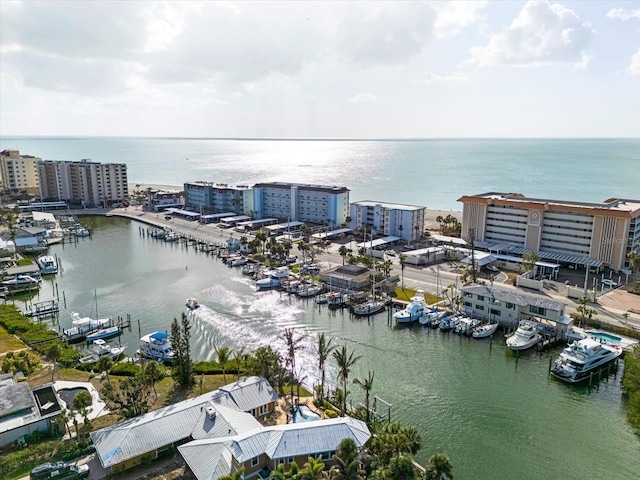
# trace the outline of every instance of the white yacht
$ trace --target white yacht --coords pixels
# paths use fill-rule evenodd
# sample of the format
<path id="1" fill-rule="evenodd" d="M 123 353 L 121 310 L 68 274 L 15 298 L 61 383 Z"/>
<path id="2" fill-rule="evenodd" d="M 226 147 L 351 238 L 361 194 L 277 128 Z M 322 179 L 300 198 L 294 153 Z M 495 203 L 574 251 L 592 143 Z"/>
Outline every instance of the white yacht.
<path id="1" fill-rule="evenodd" d="M 174 352 L 169 338 L 169 334 L 162 332 L 154 332 L 140 338 L 140 345 L 137 353 L 142 357 L 148 358 L 160 362 L 171 362 L 174 358 Z"/>
<path id="2" fill-rule="evenodd" d="M 41 271 L 41 274 L 44 275 L 56 274 L 58 272 L 58 268 L 56 260 L 53 256 L 48 255 L 44 255 L 37 258 L 37 263 Z"/>
<path id="3" fill-rule="evenodd" d="M 415 321 L 419 321 L 426 313 L 430 312 L 422 293 L 416 292 L 415 296 L 411 297 L 410 301 L 404 309 L 394 313 L 393 317 L 396 323 L 411 323 Z"/>
<path id="4" fill-rule="evenodd" d="M 472 334 L 472 338 L 484 338 L 489 337 L 494 334 L 497 330 L 499 325 L 498 323 L 490 323 L 479 326 L 475 329 Z"/>
<path id="5" fill-rule="evenodd" d="M 525 350 L 534 346 L 542 340 L 542 336 L 538 332 L 538 324 L 539 323 L 527 320 L 521 320 L 515 333 L 506 339 L 506 343 L 508 347 L 515 351 L 520 350 Z"/>
<path id="6" fill-rule="evenodd" d="M 115 360 L 126 350 L 126 345 L 122 346 L 111 346 L 101 339 L 97 339 L 93 341 L 91 349 L 87 355 L 79 359 L 79 363 L 89 363 L 96 362 L 103 356 L 107 356 L 113 360 Z"/>
<path id="7" fill-rule="evenodd" d="M 290 277 L 290 273 L 288 267 L 279 267 L 271 272 L 267 277 L 256 281 L 256 286 L 260 289 L 265 289 L 279 287 L 282 281 Z"/>
<path id="8" fill-rule="evenodd" d="M 601 368 L 606 366 L 615 360 L 621 355 L 622 351 L 621 346 L 602 343 L 590 338 L 574 341 L 571 345 L 563 349 L 551 370 L 551 374 L 563 381 L 570 383 L 577 383 L 587 379 L 591 373 L 596 371 Z"/>

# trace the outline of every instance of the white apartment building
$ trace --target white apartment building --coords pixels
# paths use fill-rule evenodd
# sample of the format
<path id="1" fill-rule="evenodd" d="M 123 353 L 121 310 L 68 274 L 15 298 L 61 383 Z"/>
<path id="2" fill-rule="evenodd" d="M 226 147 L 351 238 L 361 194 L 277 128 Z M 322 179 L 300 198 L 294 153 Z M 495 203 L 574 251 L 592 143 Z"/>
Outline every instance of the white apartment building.
<path id="1" fill-rule="evenodd" d="M 406 241 L 413 241 L 422 237 L 425 227 L 426 207 L 370 201 L 351 202 L 350 209 L 350 215 L 351 219 L 350 228 L 355 229 L 359 228 L 377 235 L 392 236 L 398 237 Z"/>
<path id="2" fill-rule="evenodd" d="M 629 268 L 628 253 L 632 251 L 640 251 L 640 200 L 619 199 L 613 198 L 601 203 L 588 203 L 531 198 L 515 193 L 488 192 L 483 194 L 464 196 L 459 199 L 463 204 L 462 236 L 467 240 L 473 230 L 476 248 L 522 256 L 526 251 L 536 251 L 543 258 L 570 265 L 605 265 L 613 269 Z"/>
<path id="3" fill-rule="evenodd" d="M 41 159 L 37 157 L 25 155 L 20 155 L 19 150 L 5 150 L 0 153 L 0 188 L 4 191 L 12 191 L 19 193 L 24 191 L 31 195 L 38 195 L 40 191 L 39 188 L 39 179 L 37 166 Z"/>
<path id="4" fill-rule="evenodd" d="M 237 214 L 253 215 L 253 194 L 252 189 L 245 185 L 231 186 L 227 184 L 198 181 L 184 183 L 184 199 L 186 207 L 206 213 L 233 212 Z"/>
<path id="5" fill-rule="evenodd" d="M 272 217 L 294 221 L 308 222 L 336 227 L 345 224 L 349 211 L 349 190 L 345 187 L 277 182 L 271 183 L 258 183 L 253 186 L 253 204 L 254 216 L 258 219 Z"/>
<path id="6" fill-rule="evenodd" d="M 43 200 L 62 200 L 87 206 L 109 206 L 114 203 L 122 203 L 128 196 L 127 164 L 92 162 L 88 160 L 74 161 L 54 161 L 48 160 L 40 162 L 38 166 L 40 181 L 40 190 Z"/>

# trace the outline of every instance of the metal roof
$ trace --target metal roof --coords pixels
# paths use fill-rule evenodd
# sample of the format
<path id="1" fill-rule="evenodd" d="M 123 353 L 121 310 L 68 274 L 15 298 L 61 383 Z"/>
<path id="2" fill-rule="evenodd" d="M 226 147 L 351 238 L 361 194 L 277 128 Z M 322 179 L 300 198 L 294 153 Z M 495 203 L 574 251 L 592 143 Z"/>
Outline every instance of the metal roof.
<path id="1" fill-rule="evenodd" d="M 267 380 L 261 377 L 251 376 L 220 388 L 212 399 L 214 403 L 222 405 L 244 412 L 248 412 L 263 405 L 266 405 L 272 402 L 276 402 L 279 398 Z"/>
<path id="2" fill-rule="evenodd" d="M 211 480 L 230 473 L 232 456 L 239 464 L 264 453 L 272 459 L 303 455 L 308 455 L 335 450 L 343 438 L 352 438 L 359 449 L 367 442 L 371 435 L 365 423 L 350 417 L 339 417 L 339 418 L 266 427 L 262 427 L 251 432 L 233 437 L 202 440 L 196 440 L 177 447 L 180 453 L 196 476 L 198 480 Z M 223 471 L 223 465 L 227 470 Z"/>
<path id="3" fill-rule="evenodd" d="M 243 433 L 261 426 L 251 415 L 218 404 L 214 405 L 217 413 L 214 419 L 208 419 L 206 407 L 220 391 L 216 390 L 192 399 L 189 399 L 91 433 L 91 437 L 102 466 L 107 468 L 126 460 L 189 437 L 201 438 L 225 437 Z"/>
<path id="4" fill-rule="evenodd" d="M 598 267 L 602 266 L 605 262 L 587 257 L 576 255 L 560 253 L 540 251 L 536 251 L 540 258 L 543 259 L 572 264 Z M 522 247 L 511 245 L 504 243 L 498 243 L 487 241 L 478 241 L 474 243 L 475 247 L 497 252 L 520 255 L 531 252 L 532 250 Z"/>

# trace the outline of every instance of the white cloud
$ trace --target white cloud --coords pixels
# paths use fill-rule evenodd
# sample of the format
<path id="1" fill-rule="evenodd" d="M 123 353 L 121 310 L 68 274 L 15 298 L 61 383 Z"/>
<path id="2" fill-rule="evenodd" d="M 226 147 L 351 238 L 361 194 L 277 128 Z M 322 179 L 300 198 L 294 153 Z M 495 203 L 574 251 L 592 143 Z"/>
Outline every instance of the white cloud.
<path id="1" fill-rule="evenodd" d="M 278 72 L 270 72 L 267 76 L 252 82 L 246 82 L 242 84 L 243 91 L 250 94 L 258 94 L 275 90 L 285 90 L 290 91 L 296 88 L 295 87 L 290 76 L 282 74 Z"/>
<path id="2" fill-rule="evenodd" d="M 529 1 L 523 8 L 508 28 L 492 36 L 487 45 L 472 48 L 470 63 L 482 66 L 492 66 L 502 64 L 522 66 L 535 66 L 546 65 L 557 62 L 573 63 L 577 68 L 584 68 L 590 59 L 585 50 L 595 32 L 590 23 L 582 20 L 571 10 L 557 3 L 551 4 L 547 1 Z"/>
<path id="3" fill-rule="evenodd" d="M 347 98 L 347 102 L 354 103 L 356 103 L 377 102 L 378 98 L 378 97 L 370 93 L 360 93 L 348 99 Z"/>
<path id="4" fill-rule="evenodd" d="M 419 2 L 371 3 L 359 4 L 355 2 L 349 4 L 350 8 L 342 22 L 338 26 L 337 37 L 338 49 L 348 61 L 364 66 L 379 65 L 395 65 L 404 63 L 421 52 L 434 38 L 434 27 L 435 13 L 428 4 Z"/>
<path id="5" fill-rule="evenodd" d="M 480 12 L 487 6 L 488 1 L 453 1 L 438 5 L 434 5 L 437 15 L 435 22 L 435 34 L 437 38 L 443 38 L 455 35 L 468 26 L 473 24 L 481 18 Z"/>
<path id="6" fill-rule="evenodd" d="M 469 81 L 469 77 L 465 75 L 461 74 L 448 74 L 450 73 L 440 74 L 432 72 L 424 72 L 417 77 L 413 82 L 417 84 L 429 84 L 439 82 L 456 82 L 461 83 Z"/>
<path id="7" fill-rule="evenodd" d="M 640 9 L 636 9 L 628 11 L 624 9 L 620 8 L 616 8 L 611 10 L 606 14 L 607 18 L 618 19 L 625 21 L 634 18 L 640 19 Z"/>
<path id="8" fill-rule="evenodd" d="M 632 56 L 630 66 L 629 64 L 628 70 L 631 75 L 640 75 L 640 48 L 638 48 L 638 49 L 634 55 Z"/>

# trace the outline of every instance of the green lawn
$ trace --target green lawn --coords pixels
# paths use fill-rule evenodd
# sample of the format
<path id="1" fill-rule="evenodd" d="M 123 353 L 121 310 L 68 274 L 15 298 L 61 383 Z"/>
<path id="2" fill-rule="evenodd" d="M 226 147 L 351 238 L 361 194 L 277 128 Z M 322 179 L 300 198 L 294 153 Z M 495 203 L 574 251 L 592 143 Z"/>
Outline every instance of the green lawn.
<path id="1" fill-rule="evenodd" d="M 408 288 L 396 287 L 395 294 L 397 299 L 401 301 L 409 301 L 411 297 L 416 294 L 416 290 L 410 289 Z M 424 293 L 424 297 L 427 304 L 430 305 L 437 303 L 443 300 L 443 298 L 437 296 L 429 293 Z"/>
<path id="2" fill-rule="evenodd" d="M 26 348 L 26 345 L 16 337 L 10 334 L 0 325 L 0 355 L 3 355 L 9 352 L 14 351 L 20 350 Z"/>

